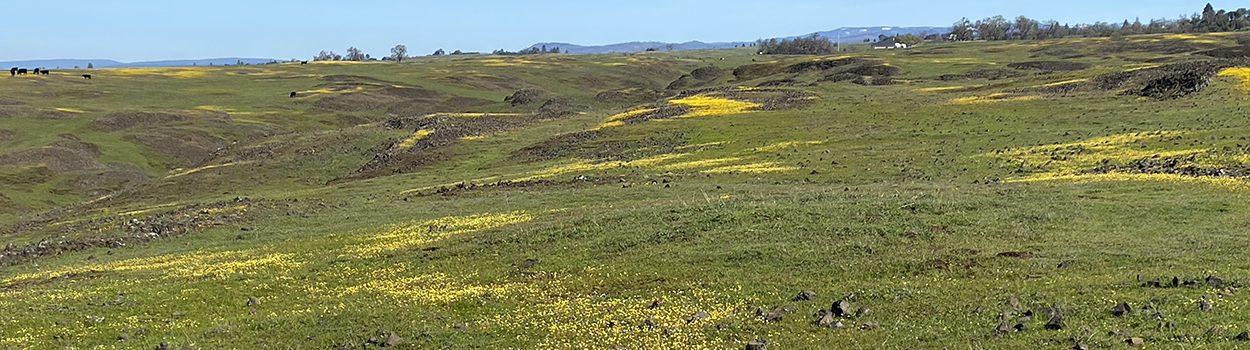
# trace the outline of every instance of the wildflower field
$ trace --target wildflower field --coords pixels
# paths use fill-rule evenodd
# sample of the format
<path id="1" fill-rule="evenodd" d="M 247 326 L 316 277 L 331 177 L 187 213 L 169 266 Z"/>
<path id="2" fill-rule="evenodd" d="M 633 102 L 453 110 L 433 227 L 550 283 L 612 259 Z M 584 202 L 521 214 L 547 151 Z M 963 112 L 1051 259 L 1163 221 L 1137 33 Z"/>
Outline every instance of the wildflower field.
<path id="1" fill-rule="evenodd" d="M 770 56 L 766 62 L 748 49 L 581 55 L 431 57 L 384 63 L 54 70 L 51 76 L 0 78 L 0 313 L 0 349 L 320 349 L 733 349 L 765 337 L 769 349 L 1118 349 L 1139 337 L 1146 349 L 1245 348 L 1250 327 L 1250 201 L 1250 65 L 1201 55 L 1204 50 L 1241 45 L 1236 33 L 1029 42 L 928 44 L 900 51 L 863 49 L 832 57 Z M 1163 42 L 1186 41 L 1192 51 L 1157 49 Z M 1179 77 L 1201 82 L 1200 86 L 1160 86 Z"/>

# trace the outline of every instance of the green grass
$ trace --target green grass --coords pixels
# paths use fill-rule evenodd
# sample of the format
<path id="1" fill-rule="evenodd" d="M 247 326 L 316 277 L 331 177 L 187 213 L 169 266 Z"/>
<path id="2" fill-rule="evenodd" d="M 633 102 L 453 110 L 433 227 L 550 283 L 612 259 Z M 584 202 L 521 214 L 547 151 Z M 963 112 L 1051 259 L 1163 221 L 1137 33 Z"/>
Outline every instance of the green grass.
<path id="1" fill-rule="evenodd" d="M 1151 53 L 1104 54 L 1094 42 L 1065 40 L 1052 42 L 942 44 L 916 48 L 949 52 L 857 51 L 846 55 L 875 58 L 902 69 L 899 85 L 866 87 L 843 82 L 796 87 L 819 97 L 803 108 L 653 121 L 613 128 L 596 145 L 683 135 L 673 152 L 621 162 L 573 157 L 534 162 L 518 159 L 513 153 L 562 133 L 586 130 L 635 104 L 595 101 L 597 92 L 643 84 L 660 87 L 695 68 L 713 63 L 724 68 L 765 61 L 800 62 L 812 57 L 760 57 L 746 49 L 615 55 L 561 55 L 522 57 L 531 62 L 501 67 L 496 57 L 441 57 L 396 64 L 297 65 L 202 68 L 206 74 L 189 78 L 121 76 L 99 69 L 93 86 L 50 81 L 48 89 L 98 89 L 111 92 L 94 100 L 17 98 L 34 108 L 60 107 L 87 110 L 81 118 L 57 124 L 29 116 L 0 119 L 0 128 L 18 131 L 18 138 L 0 143 L 0 153 L 47 145 L 66 131 L 101 147 L 102 160 L 140 164 L 153 173 L 153 182 L 51 216 L 54 223 L 91 227 L 86 221 L 145 209 L 137 218 L 174 207 L 236 199 L 299 200 L 281 208 L 250 207 L 247 221 L 209 227 L 169 239 L 39 257 L 0 269 L 0 348 L 153 348 L 160 342 L 204 348 L 332 348 L 349 341 L 359 347 L 382 328 L 406 339 L 400 348 L 742 348 L 747 341 L 766 336 L 779 349 L 1070 348 L 1076 338 L 1095 348 L 1123 348 L 1125 337 L 1108 333 L 1125 328 L 1154 348 L 1236 348 L 1245 344 L 1231 338 L 1250 327 L 1250 302 L 1239 291 L 1250 272 L 1239 253 L 1250 246 L 1246 180 L 1079 173 L 1104 159 L 1127 161 L 1144 154 L 1214 150 L 1248 145 L 1245 107 L 1250 99 L 1234 77 L 1216 77 L 1205 92 L 1161 102 L 1117 95 L 1117 91 L 967 103 L 958 100 L 1141 67 L 1123 58 L 1146 58 Z M 409 173 L 335 183 L 374 157 L 377 146 L 406 137 L 412 130 L 388 130 L 377 124 L 343 127 L 328 124 L 339 115 L 310 107 L 318 96 L 291 102 L 283 93 L 316 89 L 320 77 L 265 80 L 226 73 L 239 69 L 273 70 L 279 75 L 361 75 L 432 89 L 444 94 L 500 101 L 521 85 L 572 98 L 582 113 L 457 142 L 438 151 L 448 159 Z M 173 127 L 207 132 L 238 144 L 184 176 L 156 151 L 131 143 L 124 135 L 93 130 L 89 119 L 120 110 L 184 110 L 208 104 L 236 110 L 235 119 L 268 124 L 268 136 L 255 132 L 255 124 L 226 125 L 195 121 Z M 1031 58 L 1035 47 L 1086 42 L 1092 69 L 1002 80 L 939 81 L 931 77 L 1054 57 Z M 439 187 L 532 178 L 566 181 L 580 175 L 611 179 L 605 182 L 481 189 L 447 196 L 415 196 Z M 0 244 L 125 234 L 116 227 L 69 232 L 51 225 L 0 235 Z M 0 184 L 9 201 L 40 209 L 88 198 L 43 198 L 60 184 L 50 181 L 38 185 Z M 837 330 L 817 327 L 811 314 L 844 297 L 871 310 Z M 1233 287 L 1144 288 L 1146 279 L 1205 278 L 1211 274 L 1225 278 Z M 513 88 L 482 88 L 446 78 L 470 71 L 509 78 Z M 1089 153 L 1040 167 L 1046 149 L 1073 143 L 1089 147 Z M 1027 309 L 1038 313 L 1023 332 L 992 336 L 1006 310 L 1012 325 Z M 1046 331 L 1044 309 L 1059 304 L 1067 327 Z M 497 104 L 462 111 L 529 112 L 538 107 Z M 765 321 L 754 312 L 789 305 L 795 308 L 778 321 Z M 816 80 L 818 73 L 726 82 L 746 86 L 772 79 Z M 235 162 L 234 156 L 271 145 L 273 156 Z M 1118 301 L 1131 303 L 1135 312 L 1117 318 L 1109 312 Z M 970 93 L 930 88 L 1001 84 Z M 384 120 L 385 110 L 350 112 L 367 120 Z M 32 83 L 0 81 L 0 95 Z M 791 301 L 800 290 L 816 291 L 817 301 Z M 1204 294 L 1215 301 L 1211 312 L 1200 311 L 1196 303 Z M 698 310 L 711 314 L 707 320 L 685 321 Z M 1006 301 L 1013 294 L 1023 306 L 1015 311 Z M 18 167 L 0 167 L 6 180 Z M 1023 251 L 1029 258 L 998 256 Z M 657 328 L 642 326 L 651 315 Z M 1139 133 L 1173 131 L 1160 137 Z"/>

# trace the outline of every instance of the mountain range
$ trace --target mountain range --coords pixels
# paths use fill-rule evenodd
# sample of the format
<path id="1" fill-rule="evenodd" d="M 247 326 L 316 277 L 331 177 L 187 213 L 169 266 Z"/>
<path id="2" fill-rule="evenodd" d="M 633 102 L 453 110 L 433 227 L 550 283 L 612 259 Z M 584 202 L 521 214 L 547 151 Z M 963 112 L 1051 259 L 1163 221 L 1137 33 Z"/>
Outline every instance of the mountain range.
<path id="1" fill-rule="evenodd" d="M 242 58 L 232 57 L 226 58 L 132 62 L 122 62 L 106 59 L 54 59 L 0 62 L 0 68 L 14 67 L 60 69 L 75 67 L 85 68 L 89 64 L 97 68 L 150 67 L 203 65 L 220 65 L 235 64 L 240 61 L 249 64 L 262 64 L 273 60 L 265 58 Z M 582 45 L 558 42 L 548 42 L 533 44 L 530 48 L 557 48 L 572 53 L 600 53 L 645 51 L 649 49 L 668 50 L 671 44 L 673 50 L 688 50 L 729 48 L 751 44 L 755 41 L 717 42 L 707 43 L 699 41 L 692 41 L 681 43 L 671 43 L 651 41 L 609 44 L 605 45 Z M 880 35 L 921 34 L 939 34 L 945 32 L 948 28 L 940 27 L 902 27 L 879 26 L 875 27 L 846 27 L 814 33 L 845 44 L 852 43 L 877 40 Z M 782 39 L 794 38 L 799 36 L 789 36 Z"/>
<path id="2" fill-rule="evenodd" d="M 235 64 L 241 61 L 247 64 L 258 64 L 270 62 L 272 59 L 250 58 L 241 58 L 234 57 L 228 58 L 150 61 L 136 62 L 123 62 L 107 59 L 55 59 L 0 62 L 0 67 L 6 68 L 11 67 L 59 69 L 66 69 L 76 67 L 85 68 L 90 64 L 96 68 L 150 67 L 184 66 L 199 65 L 220 65 Z"/>
<path id="3" fill-rule="evenodd" d="M 546 42 L 534 44 L 530 48 L 558 48 L 573 53 L 599 53 L 644 51 L 648 49 L 667 50 L 669 45 L 675 50 L 730 48 L 738 46 L 751 44 L 755 41 L 722 42 L 706 43 L 698 41 L 693 41 L 682 43 L 650 42 L 632 42 L 593 46 L 589 46 L 557 42 Z M 881 35 L 891 36 L 905 34 L 938 34 L 946 32 L 949 28 L 941 27 L 902 27 L 879 26 L 875 27 L 846 27 L 814 33 L 836 42 L 849 43 L 862 42 L 866 39 L 874 42 Z M 800 36 L 781 37 L 780 39 L 791 39 Z"/>

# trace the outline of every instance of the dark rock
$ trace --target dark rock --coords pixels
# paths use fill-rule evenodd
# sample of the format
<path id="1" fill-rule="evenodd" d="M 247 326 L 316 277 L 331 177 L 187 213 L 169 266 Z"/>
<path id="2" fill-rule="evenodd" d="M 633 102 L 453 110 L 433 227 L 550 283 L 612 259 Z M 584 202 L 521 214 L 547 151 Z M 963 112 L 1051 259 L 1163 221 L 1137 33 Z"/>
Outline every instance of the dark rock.
<path id="1" fill-rule="evenodd" d="M 1015 310 L 1020 310 L 1021 306 L 1020 302 L 1016 296 L 1016 295 L 1013 294 L 1009 296 L 1008 301 L 1008 305 L 1009 305 Z"/>
<path id="2" fill-rule="evenodd" d="M 1182 284 L 1182 280 L 1178 277 L 1176 277 L 1174 276 L 1172 280 L 1172 287 L 1180 287 Z"/>
<path id="3" fill-rule="evenodd" d="M 763 316 L 764 320 L 770 322 L 780 321 L 784 317 L 785 311 L 781 308 L 775 308 Z"/>
<path id="4" fill-rule="evenodd" d="M 716 329 L 719 330 L 725 330 L 729 329 L 729 326 L 727 324 L 723 323 L 719 323 L 717 324 L 716 325 Z"/>
<path id="5" fill-rule="evenodd" d="M 1045 325 L 1045 329 L 1050 330 L 1062 330 L 1065 326 L 1062 317 L 1059 313 L 1055 313 Z"/>
<path id="6" fill-rule="evenodd" d="M 653 316 L 649 316 L 644 320 L 643 325 L 650 328 L 654 328 L 658 326 L 658 325 Z"/>
<path id="7" fill-rule="evenodd" d="M 518 264 L 518 268 L 521 269 L 528 269 L 534 266 L 538 263 L 538 260 L 534 259 L 527 259 Z"/>
<path id="8" fill-rule="evenodd" d="M 1206 282 L 1210 287 L 1215 288 L 1220 288 L 1224 286 L 1225 281 L 1221 278 L 1217 276 L 1211 275 L 1206 278 Z"/>
<path id="9" fill-rule="evenodd" d="M 124 333 L 118 335 L 117 338 L 118 341 L 124 341 L 129 340 L 129 335 Z"/>
<path id="10" fill-rule="evenodd" d="M 811 291 L 800 291 L 793 301 L 810 301 L 816 299 L 816 293 Z"/>
<path id="11" fill-rule="evenodd" d="M 765 338 L 762 337 L 756 340 L 748 342 L 746 346 L 746 350 L 767 350 L 767 346 L 770 342 Z"/>
<path id="12" fill-rule="evenodd" d="M 1142 338 L 1135 337 L 1127 339 L 1126 338 L 1126 343 L 1131 346 L 1137 347 L 1144 346 L 1145 342 L 1146 341 Z"/>
<path id="13" fill-rule="evenodd" d="M 1149 287 L 1153 287 L 1157 288 L 1162 287 L 1162 284 L 1159 278 L 1155 278 L 1146 282 L 1146 286 Z"/>
<path id="14" fill-rule="evenodd" d="M 184 345 L 178 350 L 197 350 L 196 348 L 189 345 Z"/>
<path id="15" fill-rule="evenodd" d="M 993 334 L 997 336 L 1001 336 L 1009 333 L 1015 329 L 1011 325 L 1007 320 L 1003 320 L 994 330 Z"/>
<path id="16" fill-rule="evenodd" d="M 1199 307 L 1201 311 L 1206 312 L 1210 311 L 1212 307 L 1212 303 L 1208 296 L 1204 295 L 1200 301 L 1199 302 Z"/>
<path id="17" fill-rule="evenodd" d="M 247 305 L 250 306 L 257 306 L 261 304 L 261 302 L 259 298 L 253 296 L 248 298 Z"/>
<path id="18" fill-rule="evenodd" d="M 381 344 L 384 347 L 389 347 L 398 345 L 402 343 L 403 339 L 394 333 L 390 333 L 386 338 Z"/>
<path id="19" fill-rule="evenodd" d="M 1018 332 L 1022 332 L 1027 330 L 1028 328 L 1027 324 L 1022 323 L 1018 323 L 1012 327 Z"/>
<path id="20" fill-rule="evenodd" d="M 169 347 L 168 343 L 164 342 L 160 342 L 155 348 L 157 350 L 169 350 L 170 347 Z"/>
<path id="21" fill-rule="evenodd" d="M 817 319 L 817 324 L 822 327 L 832 327 L 837 321 L 835 317 L 831 314 L 825 314 Z"/>
<path id="22" fill-rule="evenodd" d="M 467 328 L 468 327 L 467 323 L 457 323 L 453 325 L 453 328 L 458 330 Z"/>
<path id="23" fill-rule="evenodd" d="M 1069 260 L 1066 260 L 1061 262 L 1061 263 L 1057 265 L 1057 268 L 1062 269 L 1070 267 L 1074 264 L 1074 262 Z"/>
<path id="24" fill-rule="evenodd" d="M 708 319 L 711 315 L 704 311 L 698 311 L 690 316 L 687 323 L 701 321 Z"/>
<path id="25" fill-rule="evenodd" d="M 855 313 L 855 317 L 858 318 L 863 316 L 867 314 L 870 310 L 869 306 L 864 305 L 864 306 L 859 307 Z"/>
<path id="26" fill-rule="evenodd" d="M 340 344 L 337 348 L 339 350 L 352 350 L 352 349 L 356 348 L 355 343 L 350 341 L 346 341 L 346 342 Z"/>
<path id="27" fill-rule="evenodd" d="M 814 313 L 814 318 L 819 319 L 825 316 L 825 315 L 829 315 L 833 314 L 829 311 L 824 309 L 821 309 Z"/>
<path id="28" fill-rule="evenodd" d="M 1083 342 L 1082 341 L 1076 340 L 1074 346 L 1070 349 L 1075 350 L 1089 350 L 1089 349 L 1088 345 Z"/>
<path id="29" fill-rule="evenodd" d="M 1243 331 L 1236 336 L 1235 339 L 1241 341 L 1250 341 L 1250 332 L 1245 332 Z"/>
<path id="30" fill-rule="evenodd" d="M 852 307 L 850 303 L 844 299 L 833 304 L 830 310 L 835 316 L 842 317 L 847 317 L 851 315 L 852 311 Z"/>
<path id="31" fill-rule="evenodd" d="M 1111 312 L 1115 316 L 1119 317 L 1131 312 L 1131 306 L 1126 302 L 1122 302 L 1113 307 Z"/>
<path id="32" fill-rule="evenodd" d="M 876 321 L 869 321 L 862 324 L 860 328 L 863 330 L 873 330 L 880 327 L 880 323 Z"/>

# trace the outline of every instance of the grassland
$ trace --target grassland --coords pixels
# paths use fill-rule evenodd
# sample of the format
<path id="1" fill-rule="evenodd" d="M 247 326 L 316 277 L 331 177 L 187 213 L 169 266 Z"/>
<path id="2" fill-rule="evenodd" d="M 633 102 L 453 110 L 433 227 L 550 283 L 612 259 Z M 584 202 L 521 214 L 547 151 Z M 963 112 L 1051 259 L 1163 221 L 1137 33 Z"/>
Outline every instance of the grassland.
<path id="1" fill-rule="evenodd" d="M 758 57 L 746 49 L 637 54 L 440 57 L 395 64 L 370 63 L 96 70 L 92 81 L 77 79 L 78 70 L 0 80 L 0 126 L 14 135 L 0 142 L 0 154 L 28 154 L 0 168 L 1 244 L 34 252 L 0 257 L 0 347 L 7 348 L 223 348 L 355 348 L 381 345 L 394 333 L 396 348 L 689 349 L 737 348 L 764 336 L 772 349 L 924 349 L 1125 348 L 1127 338 L 1140 337 L 1148 348 L 1236 348 L 1250 345 L 1236 336 L 1250 329 L 1250 303 L 1241 290 L 1250 280 L 1250 266 L 1239 254 L 1249 249 L 1250 131 L 1246 67 L 1221 67 L 1201 91 L 1161 100 L 1122 93 L 1149 83 L 1136 77 L 1104 89 L 1108 76 L 1212 59 L 1196 52 L 1239 45 L 1238 35 L 1206 34 L 1033 42 L 934 44 L 903 51 L 861 51 L 826 57 Z M 820 326 L 814 314 L 842 299 L 863 313 L 839 318 L 841 329 Z M 504 98 L 523 88 L 544 91 L 533 103 L 513 105 Z M 1052 314 L 1062 314 L 1062 329 L 1046 329 Z M 1133 310 L 1119 317 L 1111 311 L 1123 301 Z M 869 86 L 838 80 L 849 71 Z M 803 290 L 815 292 L 814 300 L 793 300 Z"/>

